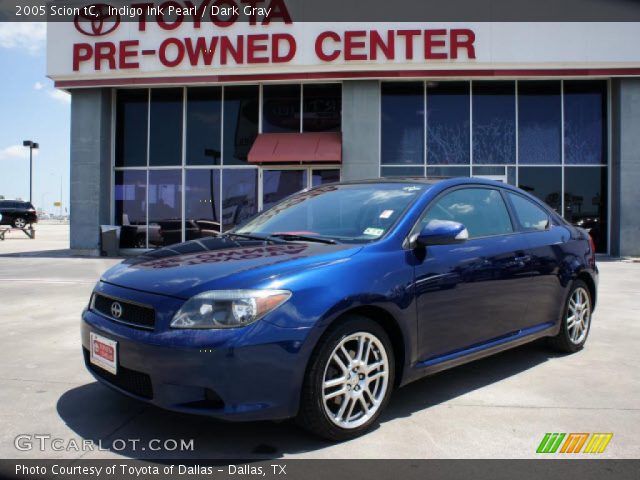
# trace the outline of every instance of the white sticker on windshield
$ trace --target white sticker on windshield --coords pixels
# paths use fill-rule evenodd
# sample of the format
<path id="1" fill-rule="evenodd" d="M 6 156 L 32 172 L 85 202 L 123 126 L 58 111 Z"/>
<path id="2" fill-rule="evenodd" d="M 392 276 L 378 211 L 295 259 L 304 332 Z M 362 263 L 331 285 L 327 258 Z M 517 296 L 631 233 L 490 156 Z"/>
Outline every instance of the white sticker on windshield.
<path id="1" fill-rule="evenodd" d="M 403 190 L 407 192 L 411 192 L 419 190 L 421 190 L 421 187 L 417 186 L 405 186 L 407 187 L 403 187 Z"/>
<path id="2" fill-rule="evenodd" d="M 389 209 L 384 211 L 379 215 L 380 220 L 381 219 L 387 219 L 391 217 L 393 215 L 394 211 Z"/>
<path id="3" fill-rule="evenodd" d="M 366 235 L 376 236 L 376 237 L 380 236 L 384 233 L 384 229 L 370 227 L 365 229 L 363 233 Z"/>

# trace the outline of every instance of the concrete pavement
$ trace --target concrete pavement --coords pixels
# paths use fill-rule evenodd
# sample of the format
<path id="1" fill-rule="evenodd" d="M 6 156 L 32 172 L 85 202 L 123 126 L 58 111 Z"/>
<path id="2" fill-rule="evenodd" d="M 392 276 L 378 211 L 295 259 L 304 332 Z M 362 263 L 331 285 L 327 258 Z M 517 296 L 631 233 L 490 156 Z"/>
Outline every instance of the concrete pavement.
<path id="1" fill-rule="evenodd" d="M 148 458 L 245 458 L 256 457 L 323 458 L 532 458 L 545 432 L 614 432 L 614 436 L 602 458 L 639 458 L 640 408 L 640 374 L 640 263 L 602 261 L 599 302 L 586 348 L 573 356 L 558 356 L 539 344 L 526 346 L 422 380 L 395 392 L 380 428 L 363 437 L 340 445 L 326 444 L 296 427 L 292 422 L 229 424 L 210 419 L 167 412 L 127 399 L 94 382 L 85 370 L 80 353 L 79 317 L 101 272 L 118 261 L 110 258 L 65 258 L 66 227 L 39 226 L 37 240 L 13 240 L 0 242 L 0 324 L 3 333 L 0 347 L 0 458 L 114 458 L 118 456 Z M 62 439 L 63 451 L 40 451 L 36 441 L 32 450 L 20 452 L 13 443 L 19 434 L 45 434 Z M 150 451 L 148 445 L 155 438 L 157 447 L 167 440 L 193 440 L 194 451 Z M 89 439 L 102 444 L 104 449 L 85 452 L 66 449 L 70 443 Z M 134 450 L 129 439 L 140 440 Z"/>

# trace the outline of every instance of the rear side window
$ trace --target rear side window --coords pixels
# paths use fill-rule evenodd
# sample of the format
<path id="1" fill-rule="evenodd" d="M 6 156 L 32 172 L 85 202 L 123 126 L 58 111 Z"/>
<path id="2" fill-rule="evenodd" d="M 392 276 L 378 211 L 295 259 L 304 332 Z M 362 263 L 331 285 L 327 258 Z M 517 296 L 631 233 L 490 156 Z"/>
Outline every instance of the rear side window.
<path id="1" fill-rule="evenodd" d="M 537 231 L 546 230 L 549 225 L 549 215 L 541 208 L 529 200 L 519 195 L 511 193 L 508 193 L 509 197 L 514 209 L 518 222 L 523 229 L 529 231 Z"/>
<path id="2" fill-rule="evenodd" d="M 467 228 L 470 238 L 506 234 L 514 232 L 506 206 L 499 191 L 494 189 L 486 188 L 463 188 L 444 195 L 432 204 L 422 220 L 421 227 L 423 227 L 433 220 L 449 220 L 461 223 Z"/>

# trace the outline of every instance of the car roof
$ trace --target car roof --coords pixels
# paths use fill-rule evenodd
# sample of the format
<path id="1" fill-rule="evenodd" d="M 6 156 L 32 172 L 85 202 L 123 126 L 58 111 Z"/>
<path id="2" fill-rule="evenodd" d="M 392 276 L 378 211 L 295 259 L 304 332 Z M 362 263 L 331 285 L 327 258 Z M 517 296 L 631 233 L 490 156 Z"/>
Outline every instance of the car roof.
<path id="1" fill-rule="evenodd" d="M 351 184 L 379 184 L 398 183 L 405 184 L 409 183 L 420 184 L 433 184 L 437 183 L 443 179 L 434 179 L 432 178 L 428 179 L 424 177 L 378 177 L 380 178 L 375 178 L 352 180 L 337 182 L 337 184 L 342 184 L 346 185 Z"/>
<path id="2" fill-rule="evenodd" d="M 405 177 L 385 177 L 357 180 L 353 180 L 338 182 L 337 184 L 349 185 L 350 184 L 387 184 L 391 183 L 408 184 L 431 185 L 442 184 L 442 186 L 449 186 L 471 184 L 475 184 L 488 185 L 505 188 L 512 190 L 518 190 L 516 187 L 499 181 L 484 178 L 474 177 L 432 177 L 428 178 L 424 177 L 415 177 L 407 176 Z"/>

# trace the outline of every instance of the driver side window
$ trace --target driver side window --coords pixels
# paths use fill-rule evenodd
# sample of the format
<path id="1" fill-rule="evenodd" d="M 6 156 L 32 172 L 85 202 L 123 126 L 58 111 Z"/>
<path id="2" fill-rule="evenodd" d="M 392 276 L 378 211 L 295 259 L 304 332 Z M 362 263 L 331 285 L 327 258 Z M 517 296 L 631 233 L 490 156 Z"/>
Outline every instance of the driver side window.
<path id="1" fill-rule="evenodd" d="M 444 195 L 431 204 L 420 223 L 420 230 L 433 220 L 447 220 L 461 223 L 467 228 L 470 238 L 507 234 L 514 231 L 509 214 L 501 194 L 498 190 L 489 188 L 463 188 Z"/>

